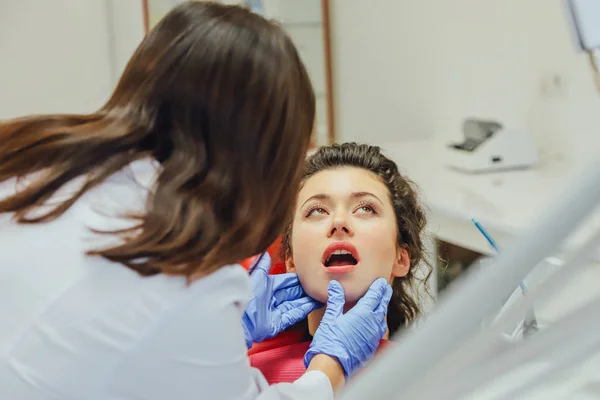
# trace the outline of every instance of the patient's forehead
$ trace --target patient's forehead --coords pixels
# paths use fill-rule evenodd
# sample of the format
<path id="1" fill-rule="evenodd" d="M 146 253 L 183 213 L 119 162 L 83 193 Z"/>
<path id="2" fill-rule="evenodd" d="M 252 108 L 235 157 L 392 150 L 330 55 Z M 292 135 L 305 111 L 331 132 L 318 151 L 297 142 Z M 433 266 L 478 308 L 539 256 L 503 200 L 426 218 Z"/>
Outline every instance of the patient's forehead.
<path id="1" fill-rule="evenodd" d="M 370 171 L 356 167 L 340 167 L 321 171 L 313 175 L 306 180 L 301 188 L 298 198 L 298 206 L 302 205 L 309 198 L 317 194 L 325 194 L 335 198 L 342 198 L 347 197 L 357 192 L 368 192 L 378 197 L 381 201 L 385 201 L 389 199 L 389 191 L 385 185 L 378 176 Z"/>

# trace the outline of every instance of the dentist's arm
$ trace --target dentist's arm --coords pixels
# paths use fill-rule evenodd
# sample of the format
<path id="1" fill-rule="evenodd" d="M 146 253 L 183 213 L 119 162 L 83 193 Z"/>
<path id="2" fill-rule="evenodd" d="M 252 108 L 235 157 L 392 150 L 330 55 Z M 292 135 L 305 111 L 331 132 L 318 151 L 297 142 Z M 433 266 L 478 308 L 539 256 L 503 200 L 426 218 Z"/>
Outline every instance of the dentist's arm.
<path id="1" fill-rule="evenodd" d="M 319 371 L 325 374 L 329 380 L 333 389 L 336 390 L 340 389 L 345 383 L 344 371 L 341 365 L 336 358 L 323 354 L 317 354 L 312 358 L 306 372 L 315 371 Z"/>

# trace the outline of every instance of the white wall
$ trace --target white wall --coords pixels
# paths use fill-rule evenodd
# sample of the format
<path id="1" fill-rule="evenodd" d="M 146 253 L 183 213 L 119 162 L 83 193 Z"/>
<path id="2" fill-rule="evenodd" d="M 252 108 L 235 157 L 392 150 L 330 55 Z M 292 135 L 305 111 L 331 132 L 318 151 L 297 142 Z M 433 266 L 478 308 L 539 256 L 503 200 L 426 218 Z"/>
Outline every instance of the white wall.
<path id="1" fill-rule="evenodd" d="M 551 152 L 563 151 L 571 155 L 579 152 L 590 157 L 600 142 L 600 94 L 596 91 L 587 57 L 576 51 L 561 0 L 372 0 L 332 0 L 332 28 L 338 138 L 342 140 L 367 140 L 375 143 L 398 139 L 410 139 L 432 135 L 456 136 L 460 131 L 462 119 L 468 116 L 497 118 L 511 127 L 532 131 L 544 150 Z M 555 74 L 561 79 L 559 87 L 550 86 L 550 94 L 542 90 Z"/>
<path id="2" fill-rule="evenodd" d="M 513 127 L 533 132 L 545 150 L 592 156 L 600 141 L 600 136 L 595 133 L 600 124 L 600 96 L 595 90 L 587 56 L 576 52 L 560 0 L 451 0 L 332 0 L 332 25 L 337 132 L 340 139 L 379 142 L 436 135 L 457 135 L 464 116 L 494 117 Z M 118 75 L 143 34 L 141 0 L 1 0 L 0 5 L 0 119 L 30 113 L 93 111 L 107 99 Z M 563 87 L 545 96 L 540 87 L 554 75 L 560 76 Z"/>
<path id="3" fill-rule="evenodd" d="M 93 111 L 105 102 L 112 91 L 116 76 L 143 35 L 142 5 L 140 0 L 52 0 L 1 0 L 0 5 L 0 119 L 32 113 L 50 113 L 57 112 L 72 113 Z M 109 20 L 109 14 L 118 18 Z"/>
<path id="4" fill-rule="evenodd" d="M 106 3 L 108 11 L 108 31 L 110 39 L 110 43 L 112 66 L 112 73 L 113 83 L 117 82 L 121 74 L 133 53 L 145 35 L 144 29 L 143 6 L 142 0 L 100 0 Z"/>

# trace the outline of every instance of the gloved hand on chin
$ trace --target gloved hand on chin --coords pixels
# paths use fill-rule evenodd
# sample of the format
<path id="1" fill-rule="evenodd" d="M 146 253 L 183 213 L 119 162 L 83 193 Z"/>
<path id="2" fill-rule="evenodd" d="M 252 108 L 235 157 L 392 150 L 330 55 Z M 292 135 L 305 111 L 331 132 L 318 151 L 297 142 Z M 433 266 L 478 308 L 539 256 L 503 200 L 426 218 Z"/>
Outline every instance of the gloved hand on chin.
<path id="1" fill-rule="evenodd" d="M 306 318 L 310 312 L 324 305 L 307 296 L 301 286 L 296 274 L 290 273 L 274 275 L 269 275 L 271 264 L 271 259 L 268 253 L 264 253 L 258 260 L 257 264 L 249 269 L 252 271 L 250 277 L 252 288 L 252 296 L 245 310 L 242 320 L 246 344 L 249 349 L 253 342 L 260 342 L 267 338 L 271 338 L 298 322 Z"/>
<path id="2" fill-rule="evenodd" d="M 304 358 L 304 363 L 307 368 L 314 355 L 325 354 L 337 359 L 343 368 L 346 380 L 362 365 L 372 358 L 387 330 L 387 324 L 385 319 L 388 305 L 392 295 L 392 287 L 381 277 L 373 283 L 366 294 L 361 298 L 353 308 L 343 315 L 345 297 L 343 288 L 338 281 L 329 281 L 327 308 L 319 327 L 316 331 L 311 344 Z"/>

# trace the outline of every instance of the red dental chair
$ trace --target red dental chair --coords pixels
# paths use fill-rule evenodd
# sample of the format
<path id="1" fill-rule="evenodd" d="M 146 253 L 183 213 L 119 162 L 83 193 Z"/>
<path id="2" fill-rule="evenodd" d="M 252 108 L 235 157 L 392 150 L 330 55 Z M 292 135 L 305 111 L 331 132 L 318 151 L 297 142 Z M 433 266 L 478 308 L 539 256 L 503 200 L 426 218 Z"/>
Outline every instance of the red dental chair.
<path id="1" fill-rule="evenodd" d="M 286 272 L 285 261 L 281 259 L 282 249 L 282 244 L 281 239 L 277 239 L 267 250 L 267 251 L 271 257 L 272 263 L 270 274 L 281 274 Z M 252 265 L 259 255 L 256 255 L 245 260 L 240 263 L 244 268 L 248 270 Z"/>

